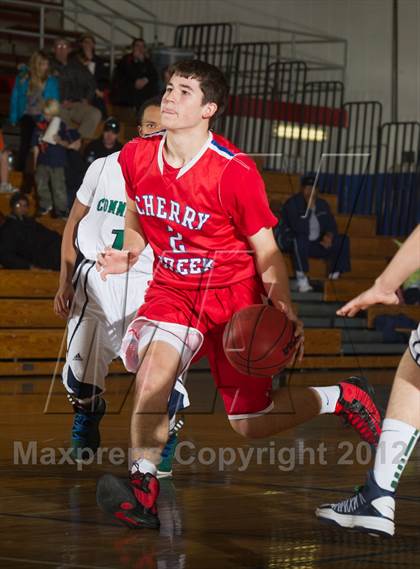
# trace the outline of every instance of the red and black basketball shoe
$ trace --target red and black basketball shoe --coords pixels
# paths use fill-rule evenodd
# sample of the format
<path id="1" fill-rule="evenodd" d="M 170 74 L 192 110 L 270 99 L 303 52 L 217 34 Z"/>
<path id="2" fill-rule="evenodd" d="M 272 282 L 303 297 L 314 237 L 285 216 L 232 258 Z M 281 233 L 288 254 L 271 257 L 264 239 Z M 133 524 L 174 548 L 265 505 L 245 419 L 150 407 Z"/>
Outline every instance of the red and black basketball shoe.
<path id="1" fill-rule="evenodd" d="M 156 502 L 159 492 L 159 483 L 156 477 L 151 474 L 147 474 L 136 473 L 130 475 L 127 480 L 121 479 L 109 474 L 102 476 L 97 483 L 97 488 L 96 497 L 98 506 L 105 512 L 109 514 L 130 528 L 135 529 L 148 528 L 155 529 L 159 528 L 160 524 L 157 512 Z"/>
<path id="2" fill-rule="evenodd" d="M 382 413 L 374 401 L 374 391 L 365 378 L 359 377 L 351 377 L 337 384 L 340 388 L 340 395 L 334 413 L 343 418 L 344 424 L 350 424 L 359 434 L 363 440 L 376 447 L 381 433 Z"/>

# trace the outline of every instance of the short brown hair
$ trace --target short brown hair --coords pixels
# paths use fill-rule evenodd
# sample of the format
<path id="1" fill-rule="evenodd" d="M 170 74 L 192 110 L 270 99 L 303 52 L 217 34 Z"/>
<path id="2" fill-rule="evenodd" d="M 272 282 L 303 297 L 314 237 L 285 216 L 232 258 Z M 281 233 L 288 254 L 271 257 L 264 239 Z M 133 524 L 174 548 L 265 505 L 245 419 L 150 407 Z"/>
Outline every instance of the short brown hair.
<path id="1" fill-rule="evenodd" d="M 203 93 L 203 104 L 210 103 L 215 103 L 217 106 L 217 110 L 211 121 L 212 122 L 224 112 L 227 102 L 229 89 L 227 81 L 222 71 L 215 66 L 203 61 L 197 60 L 184 60 L 176 63 L 170 67 L 168 71 L 171 77 L 177 75 L 186 78 L 193 78 L 197 80 Z"/>

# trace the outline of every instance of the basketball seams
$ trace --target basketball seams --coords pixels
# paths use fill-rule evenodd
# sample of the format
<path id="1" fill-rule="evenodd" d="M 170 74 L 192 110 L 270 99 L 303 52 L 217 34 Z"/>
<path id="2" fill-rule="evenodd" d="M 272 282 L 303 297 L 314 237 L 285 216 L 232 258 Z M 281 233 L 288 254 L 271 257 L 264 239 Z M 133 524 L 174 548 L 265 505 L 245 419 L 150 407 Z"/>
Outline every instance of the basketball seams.
<path id="1" fill-rule="evenodd" d="M 295 328 L 293 322 L 289 320 L 286 314 L 282 311 L 283 325 L 279 333 L 276 324 L 278 320 L 277 316 L 279 311 L 270 305 L 251 305 L 235 313 L 226 325 L 223 343 L 226 355 L 232 366 L 245 375 L 257 377 L 267 377 L 281 371 L 291 361 L 297 340 L 294 336 Z M 253 346 L 258 344 L 259 333 L 265 326 L 268 337 L 263 338 L 262 345 L 265 352 L 253 360 L 252 356 Z M 245 342 L 245 350 L 237 349 L 238 333 L 241 337 L 241 344 Z M 270 338 L 270 332 L 278 333 L 275 339 Z M 270 357 L 281 360 L 270 364 Z M 249 333 L 249 339 L 245 338 Z M 263 365 L 256 365 L 258 362 Z M 250 310 L 250 314 L 245 312 Z"/>
<path id="2" fill-rule="evenodd" d="M 256 334 L 257 329 L 260 323 L 267 308 L 267 305 L 262 305 L 262 309 L 260 309 L 259 313 L 255 321 L 252 334 L 248 343 L 247 350 L 247 365 L 248 375 L 253 375 L 249 372 L 251 371 L 250 365 L 250 358 L 252 347 L 253 342 Z"/>
<path id="3" fill-rule="evenodd" d="M 290 323 L 290 322 L 286 315 L 282 312 L 284 319 L 284 325 L 282 330 L 277 338 L 276 338 L 271 347 L 266 350 L 267 351 L 257 358 L 252 360 L 252 362 L 257 362 L 264 358 L 269 356 L 273 350 L 277 345 L 282 338 L 286 330 Z"/>

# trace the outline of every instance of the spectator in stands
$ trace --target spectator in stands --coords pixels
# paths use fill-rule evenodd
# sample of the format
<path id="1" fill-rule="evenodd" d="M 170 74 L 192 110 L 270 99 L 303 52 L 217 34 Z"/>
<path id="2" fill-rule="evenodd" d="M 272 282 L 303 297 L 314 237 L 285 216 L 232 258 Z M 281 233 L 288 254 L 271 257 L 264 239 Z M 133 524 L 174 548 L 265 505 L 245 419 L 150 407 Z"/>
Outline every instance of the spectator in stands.
<path id="1" fill-rule="evenodd" d="M 349 240 L 347 236 L 338 234 L 336 222 L 327 202 L 318 197 L 315 182 L 315 176 L 311 175 L 302 176 L 300 192 L 289 198 L 283 206 L 281 218 L 276 233 L 279 245 L 282 250 L 291 252 L 297 277 L 297 284 L 299 292 L 308 292 L 313 290 L 307 275 L 309 269 L 308 258 L 324 258 L 328 261 L 329 279 L 336 280 L 341 274 L 350 270 L 350 251 Z"/>
<path id="2" fill-rule="evenodd" d="M 132 49 L 131 53 L 124 56 L 118 63 L 115 70 L 113 81 L 113 102 L 118 105 L 135 107 L 137 109 L 148 99 L 157 95 L 159 91 L 158 78 L 158 73 L 147 53 L 145 43 L 143 39 L 135 39 L 132 43 Z"/>
<path id="3" fill-rule="evenodd" d="M 60 112 L 60 105 L 57 100 L 49 99 L 44 103 L 42 120 L 38 122 L 33 136 L 32 145 L 34 153 L 35 174 L 39 203 L 38 215 L 44 215 L 54 209 L 56 217 L 66 217 L 68 204 L 65 180 L 65 168 L 67 160 L 67 149 L 76 147 L 80 144 L 78 131 L 72 129 L 68 129 L 64 122 L 59 118 Z M 51 123 L 55 119 L 55 124 Z"/>
<path id="4" fill-rule="evenodd" d="M 157 132 L 161 129 L 161 117 L 160 113 L 161 97 L 156 97 L 148 100 L 139 108 L 137 115 L 137 127 L 139 136 L 143 136 Z"/>
<path id="5" fill-rule="evenodd" d="M 9 150 L 5 149 L 0 151 L 0 192 L 13 192 L 17 190 L 17 188 L 14 188 L 10 182 L 8 181 L 9 177 L 9 157 L 11 153 Z"/>
<path id="6" fill-rule="evenodd" d="M 42 113 L 42 106 L 46 99 L 55 99 L 59 100 L 59 85 L 56 77 L 50 76 L 50 69 L 49 60 L 47 54 L 42 51 L 35 51 L 32 55 L 29 62 L 29 67 L 25 66 L 21 67 L 15 81 L 11 97 L 10 106 L 10 114 L 9 118 L 12 125 L 19 124 L 20 128 L 20 144 L 16 168 L 19 171 L 24 171 L 27 157 L 29 156 L 30 145 L 37 118 Z"/>
<path id="7" fill-rule="evenodd" d="M 10 208 L 11 212 L 0 227 L 0 264 L 6 269 L 29 269 L 33 267 L 55 270 L 60 270 L 60 259 L 61 237 L 58 233 L 45 227 L 29 216 L 29 200 L 26 195 L 16 192 L 10 198 Z"/>
<path id="8" fill-rule="evenodd" d="M 84 34 L 79 38 L 80 49 L 77 51 L 76 56 L 79 60 L 89 71 L 93 75 L 96 84 L 95 93 L 92 99 L 92 105 L 100 110 L 103 119 L 106 119 L 107 113 L 105 99 L 105 91 L 109 86 L 109 78 L 110 74 L 109 63 L 104 60 L 95 53 L 95 39 L 93 35 L 89 34 Z"/>
<path id="9" fill-rule="evenodd" d="M 9 176 L 9 161 L 11 153 L 5 146 L 2 130 L 0 127 L 0 192 L 12 192 L 18 190 L 15 188 L 8 182 Z"/>
<path id="10" fill-rule="evenodd" d="M 86 66 L 82 64 L 79 58 L 69 58 L 70 52 L 70 44 L 66 39 L 58 38 L 54 44 L 54 56 L 51 61 L 51 65 L 54 73 L 59 80 L 61 97 L 62 101 L 60 115 L 66 124 L 76 126 L 82 139 L 89 139 L 93 138 L 96 128 L 101 118 L 101 112 L 91 104 L 95 96 L 96 88 L 96 84 L 95 79 Z"/>
<path id="11" fill-rule="evenodd" d="M 101 137 L 91 142 L 85 147 L 84 154 L 85 160 L 88 166 L 95 160 L 99 158 L 105 157 L 122 149 L 122 144 L 118 141 L 118 137 L 120 130 L 120 125 L 117 119 L 113 117 L 109 117 L 104 124 L 103 132 Z"/>

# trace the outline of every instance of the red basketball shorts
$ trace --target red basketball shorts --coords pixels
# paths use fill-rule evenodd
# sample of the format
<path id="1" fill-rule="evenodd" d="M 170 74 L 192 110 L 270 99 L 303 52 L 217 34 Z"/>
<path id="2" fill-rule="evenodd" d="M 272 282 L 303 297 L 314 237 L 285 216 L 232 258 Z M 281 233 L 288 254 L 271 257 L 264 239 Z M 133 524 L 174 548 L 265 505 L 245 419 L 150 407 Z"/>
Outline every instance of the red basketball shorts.
<path id="1" fill-rule="evenodd" d="M 203 344 L 192 360 L 197 361 L 207 355 L 213 377 L 224 403 L 226 411 L 230 419 L 238 419 L 256 415 L 270 411 L 273 405 L 270 396 L 272 378 L 252 377 L 239 372 L 227 360 L 223 347 L 223 333 L 225 325 L 236 311 L 252 304 L 261 304 L 264 291 L 261 281 L 256 277 L 251 277 L 225 288 L 216 288 L 204 290 L 175 289 L 170 286 L 152 282 L 146 293 L 144 304 L 140 308 L 137 315 L 154 321 L 176 323 L 199 330 L 204 338 Z"/>

